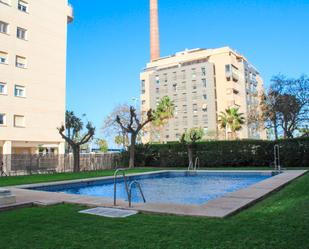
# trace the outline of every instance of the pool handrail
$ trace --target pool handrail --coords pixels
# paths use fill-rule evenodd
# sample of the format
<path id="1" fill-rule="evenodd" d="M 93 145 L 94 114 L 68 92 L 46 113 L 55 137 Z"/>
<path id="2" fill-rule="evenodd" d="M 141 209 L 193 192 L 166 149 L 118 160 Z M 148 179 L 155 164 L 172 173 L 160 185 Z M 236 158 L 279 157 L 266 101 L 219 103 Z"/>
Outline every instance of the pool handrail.
<path id="1" fill-rule="evenodd" d="M 191 171 L 196 171 L 198 170 L 200 166 L 200 162 L 199 157 L 196 157 L 194 165 L 192 161 L 189 163 L 188 169 L 189 173 Z"/>
<path id="2" fill-rule="evenodd" d="M 194 168 L 195 172 L 196 171 L 198 170 L 200 166 L 200 162 L 199 157 L 196 157 Z"/>
<path id="3" fill-rule="evenodd" d="M 138 181 L 134 180 L 134 181 L 130 183 L 129 188 L 129 206 L 131 209 L 132 205 L 132 189 L 135 184 L 138 188 L 142 197 L 144 203 L 146 203 L 146 200 L 143 193 L 140 183 Z"/>
<path id="4" fill-rule="evenodd" d="M 124 182 L 128 198 L 128 199 L 130 198 L 129 194 L 129 190 L 127 181 L 125 171 L 125 169 L 117 169 L 114 174 L 114 206 L 116 206 L 117 192 L 117 177 L 118 173 L 122 173 L 124 180 Z"/>

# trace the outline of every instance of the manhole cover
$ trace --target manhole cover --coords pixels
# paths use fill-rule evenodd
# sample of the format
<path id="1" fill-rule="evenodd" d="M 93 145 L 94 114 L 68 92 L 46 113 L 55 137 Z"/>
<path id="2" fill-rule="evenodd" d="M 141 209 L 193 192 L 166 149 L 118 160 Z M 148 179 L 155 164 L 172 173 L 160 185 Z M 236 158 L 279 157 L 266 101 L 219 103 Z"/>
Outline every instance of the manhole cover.
<path id="1" fill-rule="evenodd" d="M 131 216 L 136 214 L 139 212 L 132 210 L 123 210 L 121 209 L 109 208 L 98 207 L 96 208 L 80 211 L 79 213 L 95 215 L 104 217 L 115 218 L 123 218 Z"/>

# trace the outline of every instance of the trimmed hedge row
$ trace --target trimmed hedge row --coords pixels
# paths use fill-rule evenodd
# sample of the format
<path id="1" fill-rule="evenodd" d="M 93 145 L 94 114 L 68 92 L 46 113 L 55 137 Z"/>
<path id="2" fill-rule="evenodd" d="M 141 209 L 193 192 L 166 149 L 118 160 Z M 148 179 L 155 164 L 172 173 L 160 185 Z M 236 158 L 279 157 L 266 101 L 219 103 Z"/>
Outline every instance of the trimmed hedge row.
<path id="1" fill-rule="evenodd" d="M 284 167 L 309 167 L 309 138 L 298 138 L 296 139 L 282 140 L 276 141 L 250 140 L 224 141 L 215 141 L 201 142 L 196 144 L 196 156 L 200 157 L 200 167 L 217 167 L 221 166 L 232 167 L 259 166 L 272 166 L 274 161 L 274 145 L 279 143 L 280 149 L 280 153 L 281 165 Z M 174 143 L 146 145 L 137 145 L 136 162 L 136 166 L 140 167 L 144 166 L 159 167 L 188 167 L 188 155 L 186 145 L 176 142 Z"/>

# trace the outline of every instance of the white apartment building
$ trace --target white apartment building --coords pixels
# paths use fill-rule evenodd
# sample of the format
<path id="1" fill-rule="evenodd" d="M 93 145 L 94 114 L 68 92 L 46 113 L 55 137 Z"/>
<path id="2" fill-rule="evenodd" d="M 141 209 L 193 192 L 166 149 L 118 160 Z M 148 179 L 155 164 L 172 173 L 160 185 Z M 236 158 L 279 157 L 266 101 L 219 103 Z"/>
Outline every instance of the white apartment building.
<path id="1" fill-rule="evenodd" d="M 158 142 L 178 141 L 186 129 L 202 127 L 205 131 L 206 137 L 223 139 L 227 136 L 224 130 L 220 129 L 218 120 L 220 113 L 231 107 L 239 107 L 239 110 L 247 120 L 249 114 L 252 110 L 259 111 L 259 94 L 263 89 L 263 81 L 259 73 L 255 68 L 244 56 L 228 47 L 214 49 L 196 49 L 183 51 L 171 56 L 153 59 L 141 73 L 140 77 L 141 81 L 141 108 L 143 113 L 150 109 L 155 109 L 158 102 L 163 96 L 169 96 L 174 103 L 175 107 L 175 117 L 168 122 L 162 132 L 150 131 L 144 136 L 144 142 Z M 243 139 L 266 139 L 266 132 L 257 121 L 256 123 L 246 123 L 238 133 L 238 138 Z"/>
<path id="2" fill-rule="evenodd" d="M 66 0 L 0 0 L 0 154 L 18 154 L 37 153 L 39 148 L 45 148 L 56 153 L 64 153 L 64 143 L 58 133 L 57 128 L 65 122 L 66 66 L 67 24 L 73 20 L 73 10 Z"/>

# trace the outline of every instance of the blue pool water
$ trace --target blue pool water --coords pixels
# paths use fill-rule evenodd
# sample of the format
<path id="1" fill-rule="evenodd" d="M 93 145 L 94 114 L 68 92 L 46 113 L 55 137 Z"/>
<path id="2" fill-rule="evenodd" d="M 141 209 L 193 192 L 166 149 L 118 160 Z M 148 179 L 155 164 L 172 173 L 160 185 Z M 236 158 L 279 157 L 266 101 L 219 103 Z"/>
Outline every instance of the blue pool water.
<path id="1" fill-rule="evenodd" d="M 128 183 L 136 179 L 141 184 L 147 203 L 166 203 L 194 205 L 203 204 L 210 200 L 217 198 L 234 191 L 245 188 L 251 185 L 271 177 L 271 173 L 260 173 L 256 172 L 244 173 L 235 173 L 229 172 L 225 173 L 213 172 L 200 172 L 195 174 L 184 172 L 166 172 L 143 175 L 128 177 Z M 68 185 L 60 185 L 35 188 L 38 190 L 57 192 L 61 192 L 86 196 L 91 196 L 113 198 L 113 179 L 109 180 L 103 180 L 84 183 L 76 183 Z M 127 200 L 124 182 L 120 179 L 117 188 L 117 198 Z M 133 202 L 141 202 L 142 200 L 137 190 L 133 188 L 132 196 Z"/>

